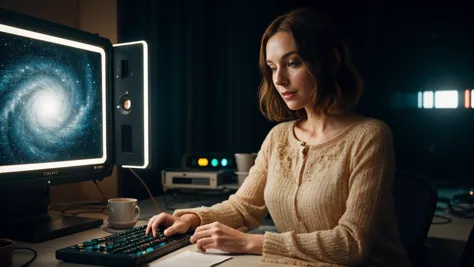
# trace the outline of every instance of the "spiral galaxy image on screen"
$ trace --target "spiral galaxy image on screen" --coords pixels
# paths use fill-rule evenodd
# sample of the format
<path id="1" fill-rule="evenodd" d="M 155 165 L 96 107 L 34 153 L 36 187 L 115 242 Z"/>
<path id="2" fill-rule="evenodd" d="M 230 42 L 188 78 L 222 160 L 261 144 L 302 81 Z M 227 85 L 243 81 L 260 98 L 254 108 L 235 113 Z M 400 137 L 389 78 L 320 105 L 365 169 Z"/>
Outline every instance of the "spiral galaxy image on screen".
<path id="1" fill-rule="evenodd" d="M 94 158 L 101 158 L 103 154 L 102 88 L 101 55 L 96 52 L 12 34 L 0 32 L 0 166 L 71 161 Z"/>

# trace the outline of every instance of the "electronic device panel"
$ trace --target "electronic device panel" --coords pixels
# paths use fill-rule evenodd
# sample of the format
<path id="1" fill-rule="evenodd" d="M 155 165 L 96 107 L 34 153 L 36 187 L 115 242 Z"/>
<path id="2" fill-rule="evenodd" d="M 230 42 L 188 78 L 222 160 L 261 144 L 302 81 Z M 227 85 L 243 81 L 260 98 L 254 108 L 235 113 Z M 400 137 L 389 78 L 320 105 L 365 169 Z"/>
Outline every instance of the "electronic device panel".
<path id="1" fill-rule="evenodd" d="M 233 154 L 227 153 L 211 153 L 190 153 L 183 156 L 182 161 L 182 168 L 190 170 L 203 170 L 207 171 L 226 170 L 232 170 L 236 168 L 235 158 Z"/>
<path id="2" fill-rule="evenodd" d="M 114 56 L 114 66 L 113 70 L 114 82 L 114 91 L 113 95 L 114 110 L 115 156 L 117 166 L 120 165 L 125 168 L 135 168 L 144 169 L 149 167 L 150 161 L 150 145 L 149 138 L 150 134 L 149 119 L 149 89 L 148 66 L 148 44 L 144 41 L 138 41 L 116 44 L 113 46 Z"/>
<path id="3" fill-rule="evenodd" d="M 234 178 L 234 172 L 229 170 L 207 171 L 197 171 L 181 169 L 173 170 L 175 169 L 167 169 L 162 171 L 162 185 L 164 190 L 171 189 L 188 189 L 192 188 L 197 189 L 221 189 L 231 187 L 231 185 L 235 183 Z"/>

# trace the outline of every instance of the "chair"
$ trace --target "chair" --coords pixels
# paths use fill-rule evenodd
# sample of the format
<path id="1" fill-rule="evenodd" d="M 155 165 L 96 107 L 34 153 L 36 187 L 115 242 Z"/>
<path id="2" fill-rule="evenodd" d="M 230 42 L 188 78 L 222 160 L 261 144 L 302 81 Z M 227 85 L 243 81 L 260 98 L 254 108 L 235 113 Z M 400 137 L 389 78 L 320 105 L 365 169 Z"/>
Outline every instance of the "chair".
<path id="1" fill-rule="evenodd" d="M 435 212 L 437 201 L 437 192 L 434 186 L 426 177 L 415 175 L 411 173 L 397 170 L 395 174 L 395 177 L 392 189 L 392 195 L 394 200 L 395 216 L 396 214 L 399 233 L 409 258 L 414 266 L 422 266 L 426 265 L 426 254 L 427 247 L 425 244 L 430 226 Z"/>
<path id="2" fill-rule="evenodd" d="M 459 267 L 470 267 L 474 266 L 474 225 L 471 230 L 462 255 L 460 261 Z"/>

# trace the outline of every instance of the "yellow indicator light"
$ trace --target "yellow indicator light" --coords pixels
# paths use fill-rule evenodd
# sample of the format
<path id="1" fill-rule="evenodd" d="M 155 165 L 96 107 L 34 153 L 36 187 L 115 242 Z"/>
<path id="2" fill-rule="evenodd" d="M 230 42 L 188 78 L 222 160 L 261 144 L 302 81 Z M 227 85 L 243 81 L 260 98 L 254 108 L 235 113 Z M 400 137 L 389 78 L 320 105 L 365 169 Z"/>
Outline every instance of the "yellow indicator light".
<path id="1" fill-rule="evenodd" d="M 204 167 L 208 165 L 209 163 L 208 159 L 206 158 L 199 158 L 198 161 L 198 165 L 202 167 Z"/>

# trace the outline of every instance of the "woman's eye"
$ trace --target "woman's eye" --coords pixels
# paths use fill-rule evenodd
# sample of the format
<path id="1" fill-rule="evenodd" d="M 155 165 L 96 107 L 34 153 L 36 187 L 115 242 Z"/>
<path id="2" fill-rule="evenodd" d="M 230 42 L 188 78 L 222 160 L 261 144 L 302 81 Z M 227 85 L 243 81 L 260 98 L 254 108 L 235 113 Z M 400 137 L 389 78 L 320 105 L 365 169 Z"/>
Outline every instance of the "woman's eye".
<path id="1" fill-rule="evenodd" d="M 299 62 L 295 61 L 291 61 L 286 65 L 289 67 L 295 67 L 299 65 Z"/>
<path id="2" fill-rule="evenodd" d="M 272 72 L 276 72 L 274 71 L 278 70 L 274 67 L 269 67 Z"/>

